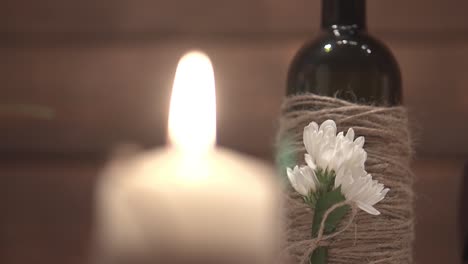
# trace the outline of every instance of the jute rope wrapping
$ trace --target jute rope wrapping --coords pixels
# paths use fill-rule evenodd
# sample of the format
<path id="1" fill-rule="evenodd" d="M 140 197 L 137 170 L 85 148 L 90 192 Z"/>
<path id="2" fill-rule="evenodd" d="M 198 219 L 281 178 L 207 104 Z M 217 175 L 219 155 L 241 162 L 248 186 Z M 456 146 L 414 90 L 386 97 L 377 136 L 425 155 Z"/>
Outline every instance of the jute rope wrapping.
<path id="1" fill-rule="evenodd" d="M 365 136 L 364 148 L 368 154 L 366 169 L 374 178 L 391 189 L 386 198 L 376 205 L 376 209 L 380 211 L 382 215 L 374 216 L 352 206 L 353 209 L 340 224 L 334 234 L 311 240 L 311 228 L 313 213 L 305 204 L 299 194 L 289 187 L 285 196 L 286 224 L 286 243 L 285 247 L 291 263 L 300 263 L 307 260 L 307 254 L 318 246 L 329 246 L 328 263 L 358 264 L 367 263 L 412 263 L 412 243 L 414 238 L 413 175 L 409 167 L 412 154 L 412 148 L 408 126 L 407 112 L 404 107 L 380 107 L 356 104 L 334 98 L 307 94 L 287 98 L 283 104 L 278 137 L 278 144 L 280 155 L 293 155 L 299 164 L 304 164 L 303 128 L 313 121 L 320 123 L 330 118 L 337 123 L 338 131 L 345 131 L 352 126 L 357 136 Z"/>

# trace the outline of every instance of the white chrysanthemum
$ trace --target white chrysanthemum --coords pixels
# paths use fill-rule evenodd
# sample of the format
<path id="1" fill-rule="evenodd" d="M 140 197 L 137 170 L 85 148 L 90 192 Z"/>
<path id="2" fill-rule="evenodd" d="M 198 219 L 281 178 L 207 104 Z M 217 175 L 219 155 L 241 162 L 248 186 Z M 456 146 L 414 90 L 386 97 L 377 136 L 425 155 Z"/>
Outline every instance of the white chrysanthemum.
<path id="1" fill-rule="evenodd" d="M 374 215 L 378 215 L 381 213 L 373 207 L 377 203 L 384 199 L 389 190 L 388 188 L 385 188 L 383 184 L 378 182 L 377 180 L 373 180 L 371 175 L 366 172 L 367 171 L 362 170 L 360 175 L 358 175 L 351 173 L 344 168 L 343 167 L 340 171 L 336 172 L 335 184 L 334 183 L 335 188 L 341 187 L 341 191 L 348 201 L 354 202 L 359 208 L 370 214 Z"/>
<path id="2" fill-rule="evenodd" d="M 368 154 L 363 150 L 364 141 L 364 137 L 359 137 L 354 140 L 354 131 L 351 127 L 346 134 L 346 136 L 341 132 L 336 134 L 337 130 L 335 122 L 332 120 L 328 120 L 324 122 L 319 127 L 317 123 L 313 122 L 304 128 L 303 139 L 306 150 L 305 159 L 307 164 L 313 169 L 318 168 L 338 171 L 341 167 L 352 168 L 351 171 L 364 169 L 364 164 Z"/>
<path id="3" fill-rule="evenodd" d="M 335 189 L 341 186 L 341 191 L 347 200 L 354 203 L 360 208 L 370 214 L 377 215 L 381 213 L 373 207 L 373 206 L 384 198 L 389 190 L 375 180 L 365 171 L 365 162 L 367 158 L 367 152 L 363 149 L 364 141 L 364 137 L 359 137 L 355 139 L 354 129 L 350 128 L 345 135 L 341 132 L 337 134 L 337 128 L 334 120 L 328 120 L 319 125 L 313 122 L 304 128 L 303 139 L 307 153 L 305 155 L 306 166 L 300 168 L 297 166 L 292 170 L 288 168 L 287 173 L 290 181 L 295 190 L 306 197 L 311 191 L 315 192 L 320 184 L 315 174 L 315 170 L 320 169 L 327 172 L 335 172 L 335 178 L 334 187 Z"/>
<path id="4" fill-rule="evenodd" d="M 300 168 L 296 165 L 293 170 L 287 167 L 287 174 L 292 186 L 297 192 L 304 196 L 306 196 L 313 192 L 317 190 L 319 182 L 313 170 L 308 166 L 303 166 Z"/>

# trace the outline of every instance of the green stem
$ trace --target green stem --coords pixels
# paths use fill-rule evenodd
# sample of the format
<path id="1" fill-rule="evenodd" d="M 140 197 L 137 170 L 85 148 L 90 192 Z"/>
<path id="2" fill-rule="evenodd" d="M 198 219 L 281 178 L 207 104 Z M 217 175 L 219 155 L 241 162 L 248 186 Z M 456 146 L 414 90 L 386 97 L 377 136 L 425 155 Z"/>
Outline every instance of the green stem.
<path id="1" fill-rule="evenodd" d="M 318 199 L 316 204 L 314 216 L 312 226 L 312 237 L 316 238 L 321 228 L 321 224 L 324 216 L 329 209 L 336 204 L 345 201 L 345 197 L 341 192 L 341 188 L 339 187 L 329 192 L 323 193 Z M 323 228 L 323 235 L 329 234 L 335 231 L 336 227 L 341 220 L 345 217 L 350 208 L 348 205 L 344 205 L 333 210 L 328 216 L 325 220 Z M 328 250 L 326 247 L 317 247 L 311 255 L 309 259 L 311 264 L 327 264 Z"/>
<path id="2" fill-rule="evenodd" d="M 311 255 L 309 259 L 309 264 L 316 264 L 327 263 L 328 255 L 328 248 L 326 247 L 317 247 Z"/>

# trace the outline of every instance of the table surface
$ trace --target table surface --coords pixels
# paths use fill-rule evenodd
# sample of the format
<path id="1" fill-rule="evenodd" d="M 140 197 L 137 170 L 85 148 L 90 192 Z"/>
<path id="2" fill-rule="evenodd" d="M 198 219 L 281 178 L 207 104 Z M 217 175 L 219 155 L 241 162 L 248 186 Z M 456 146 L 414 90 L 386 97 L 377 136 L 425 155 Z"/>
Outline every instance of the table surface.
<path id="1" fill-rule="evenodd" d="M 0 192 L 1 196 L 0 205 L 2 216 L 0 220 L 0 262 L 4 264 L 40 263 L 62 263 L 77 264 L 86 262 L 91 246 L 93 219 L 93 191 L 99 171 L 104 164 L 104 160 L 91 160 L 62 158 L 46 159 L 4 160 L 0 162 Z M 417 215 L 415 257 L 417 263 L 461 263 L 461 254 L 459 220 L 459 198 L 464 161 L 455 159 L 429 159 L 415 161 L 413 168 L 417 176 L 415 188 L 417 193 L 416 207 Z"/>

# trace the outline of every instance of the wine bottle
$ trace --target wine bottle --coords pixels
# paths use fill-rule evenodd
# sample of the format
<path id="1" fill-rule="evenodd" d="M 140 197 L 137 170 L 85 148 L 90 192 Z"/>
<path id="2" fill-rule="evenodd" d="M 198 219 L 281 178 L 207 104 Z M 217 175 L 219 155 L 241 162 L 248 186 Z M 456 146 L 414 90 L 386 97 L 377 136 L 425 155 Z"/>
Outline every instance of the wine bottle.
<path id="1" fill-rule="evenodd" d="M 382 43 L 367 33 L 366 26 L 366 0 L 322 0 L 322 17 L 320 33 L 316 39 L 304 45 L 299 51 L 293 60 L 289 70 L 287 82 L 287 95 L 295 95 L 309 93 L 325 96 L 335 97 L 356 103 L 384 106 L 400 105 L 402 96 L 401 85 L 401 77 L 398 65 L 390 50 Z M 310 263 L 326 263 L 328 252 L 327 247 L 317 247 L 309 258 Z"/>
<path id="2" fill-rule="evenodd" d="M 291 63 L 287 81 L 287 95 L 308 93 L 339 98 L 358 103 L 389 106 L 401 104 L 401 77 L 398 65 L 390 51 L 385 45 L 367 33 L 366 28 L 366 11 L 365 0 L 322 0 L 322 14 L 321 31 L 318 37 L 301 48 Z"/>

